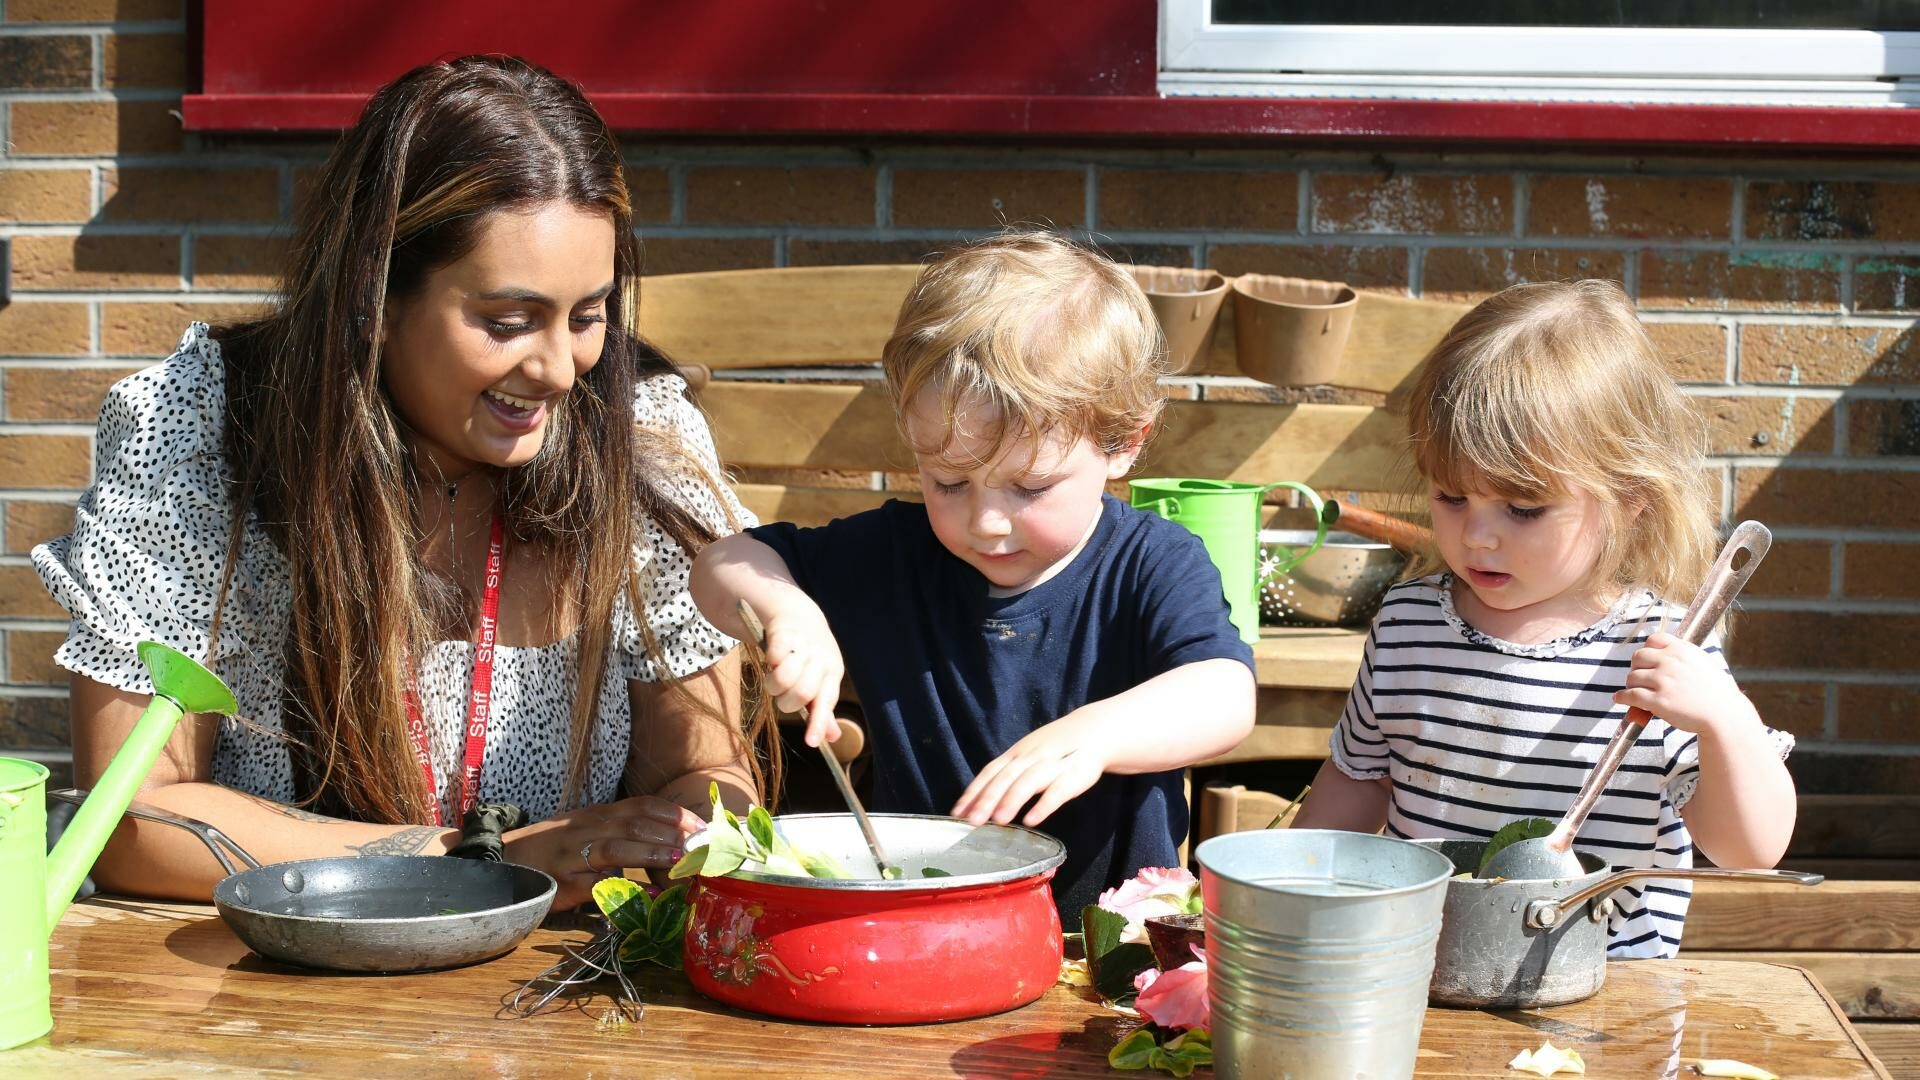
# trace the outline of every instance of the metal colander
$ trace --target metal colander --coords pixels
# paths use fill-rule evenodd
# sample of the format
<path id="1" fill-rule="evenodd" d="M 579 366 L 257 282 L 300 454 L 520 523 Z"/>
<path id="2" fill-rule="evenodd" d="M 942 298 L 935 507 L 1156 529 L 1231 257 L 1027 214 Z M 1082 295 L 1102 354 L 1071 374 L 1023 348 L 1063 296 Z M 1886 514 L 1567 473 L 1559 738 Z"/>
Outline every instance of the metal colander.
<path id="1" fill-rule="evenodd" d="M 1366 623 L 1376 613 L 1385 594 L 1405 565 L 1406 557 L 1387 544 L 1372 541 L 1351 532 L 1329 531 L 1322 546 L 1287 570 L 1282 570 L 1298 551 L 1313 543 L 1314 530 L 1262 530 L 1259 535 L 1260 612 L 1263 623 L 1282 625 L 1354 625 Z"/>

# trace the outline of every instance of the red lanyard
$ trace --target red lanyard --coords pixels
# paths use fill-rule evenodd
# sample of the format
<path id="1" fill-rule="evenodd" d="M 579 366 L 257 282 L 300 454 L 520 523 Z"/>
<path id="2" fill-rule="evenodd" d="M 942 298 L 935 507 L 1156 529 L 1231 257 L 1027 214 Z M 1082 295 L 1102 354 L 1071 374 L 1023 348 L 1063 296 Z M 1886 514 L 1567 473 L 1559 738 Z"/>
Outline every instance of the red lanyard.
<path id="1" fill-rule="evenodd" d="M 482 601 L 481 621 L 475 652 L 472 692 L 465 727 L 465 746 L 460 813 L 462 817 L 475 806 L 484 754 L 486 733 L 490 719 L 491 691 L 500 589 L 503 576 L 504 528 L 501 516 L 496 512 L 492 519 Z M 443 825 L 441 803 L 435 783 L 427 725 L 415 686 L 409 685 L 406 702 L 408 726 L 416 757 L 424 776 L 427 803 L 435 826 Z"/>

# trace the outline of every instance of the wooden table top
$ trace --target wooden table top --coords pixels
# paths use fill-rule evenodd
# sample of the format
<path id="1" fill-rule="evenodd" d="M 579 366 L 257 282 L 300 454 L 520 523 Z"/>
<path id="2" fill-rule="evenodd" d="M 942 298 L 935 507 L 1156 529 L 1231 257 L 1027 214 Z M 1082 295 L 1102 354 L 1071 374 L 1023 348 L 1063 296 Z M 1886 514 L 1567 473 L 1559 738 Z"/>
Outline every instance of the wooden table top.
<path id="1" fill-rule="evenodd" d="M 1015 1012 L 972 1021 L 895 1028 L 850 1028 L 772 1020 L 727 1009 L 696 995 L 680 975 L 655 969 L 642 980 L 645 1017 L 621 1031 L 597 1025 L 610 1003 L 601 993 L 528 1019 L 507 1015 L 501 1005 L 522 983 L 557 961 L 560 941 L 585 941 L 586 933 L 539 930 L 512 954 L 468 968 L 422 975 L 361 977 L 309 972 L 265 962 L 239 943 L 209 906 L 97 899 L 72 906 L 51 938 L 53 1034 L 0 1055 L 0 1074 L 55 1076 L 435 1076 L 590 1077 L 616 1075 L 695 1078 L 744 1076 L 1116 1078 L 1104 1055 L 1132 1022 L 1064 987 Z M 1750 962 L 1646 961 L 1612 965 L 1603 992 L 1585 1002 L 1549 1010 L 1504 1013 L 1431 1008 L 1423 1030 L 1418 1077 L 1525 1076 L 1504 1069 L 1509 1057 L 1546 1039 L 1581 1050 L 1591 1077 L 1677 1077 L 1698 1057 L 1734 1057 L 1790 1077 L 1886 1077 L 1827 994 L 1800 968 Z"/>

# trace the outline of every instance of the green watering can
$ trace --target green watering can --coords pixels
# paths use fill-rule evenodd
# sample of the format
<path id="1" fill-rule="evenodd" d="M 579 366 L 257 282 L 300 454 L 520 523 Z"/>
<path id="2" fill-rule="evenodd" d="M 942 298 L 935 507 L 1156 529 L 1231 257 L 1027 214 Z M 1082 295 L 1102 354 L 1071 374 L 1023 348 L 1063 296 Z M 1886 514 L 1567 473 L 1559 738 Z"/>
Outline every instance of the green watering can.
<path id="1" fill-rule="evenodd" d="M 1266 492 L 1279 486 L 1303 493 L 1315 513 L 1317 528 L 1313 543 L 1297 551 L 1276 573 L 1284 573 L 1317 550 L 1325 540 L 1328 526 L 1320 496 L 1309 486 L 1291 481 L 1263 484 L 1204 479 L 1158 478 L 1130 482 L 1130 504 L 1185 526 L 1199 536 L 1220 573 L 1232 623 L 1249 645 L 1259 641 L 1259 537 L 1262 502 Z"/>
<path id="2" fill-rule="evenodd" d="M 156 693 L 50 854 L 46 847 L 46 783 L 49 771 L 39 763 L 0 756 L 0 1051 L 37 1039 L 51 1030 L 48 938 L 185 712 L 233 715 L 238 705 L 224 682 L 189 657 L 156 642 L 141 642 L 136 651 L 150 673 Z"/>

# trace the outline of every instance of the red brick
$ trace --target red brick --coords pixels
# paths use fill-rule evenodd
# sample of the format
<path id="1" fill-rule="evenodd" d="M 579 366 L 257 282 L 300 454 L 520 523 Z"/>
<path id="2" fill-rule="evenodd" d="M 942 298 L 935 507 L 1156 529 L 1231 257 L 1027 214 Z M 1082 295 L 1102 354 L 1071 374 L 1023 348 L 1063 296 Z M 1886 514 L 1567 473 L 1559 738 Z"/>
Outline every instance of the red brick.
<path id="1" fill-rule="evenodd" d="M 671 176 L 668 169 L 661 167 L 635 168 L 628 167 L 625 174 L 634 221 L 639 224 L 658 224 L 670 221 L 672 206 Z"/>
<path id="2" fill-rule="evenodd" d="M 1804 241 L 1845 240 L 1912 241 L 1920 238 L 1920 184 L 1907 183 L 1779 180 L 1748 183 L 1744 227 L 1747 239 Z"/>
<path id="3" fill-rule="evenodd" d="M 194 240 L 193 288 L 200 289 L 272 290 L 278 286 L 286 264 L 288 242 L 285 236 L 202 235 Z"/>
<path id="4" fill-rule="evenodd" d="M 11 684 L 40 684 L 67 683 L 67 673 L 53 662 L 55 652 L 66 638 L 66 633 L 57 631 L 12 630 L 7 632 L 7 681 Z"/>
<path id="5" fill-rule="evenodd" d="M 1298 175 L 1291 171 L 1207 171 L 1168 169 L 1105 169 L 1099 175 L 1098 227 L 1104 229 L 1179 229 L 1293 231 L 1298 225 Z"/>
<path id="6" fill-rule="evenodd" d="M 1728 328 L 1715 323 L 1679 323 L 1645 322 L 1644 326 L 1655 348 L 1673 377 L 1682 382 L 1720 383 L 1726 381 Z"/>
<path id="7" fill-rule="evenodd" d="M 5 371 L 5 397 L 7 417 L 12 420 L 31 421 L 94 421 L 105 396 L 112 385 L 139 369 L 128 367 L 98 368 L 59 368 L 43 366 L 11 367 Z"/>
<path id="8" fill-rule="evenodd" d="M 15 488 L 82 488 L 90 481 L 91 437 L 67 435 L 16 434 L 0 436 L 0 475 L 5 477 L 7 486 Z"/>
<path id="9" fill-rule="evenodd" d="M 273 169 L 145 168 L 121 168 L 106 177 L 106 198 L 99 216 L 102 221 L 175 222 L 200 223 L 225 222 L 269 223 L 279 219 L 279 177 Z"/>
<path id="10" fill-rule="evenodd" d="M 1920 615 L 1865 612 L 1792 611 L 1757 611 L 1749 609 L 1740 613 L 1737 629 L 1731 636 L 1728 660 L 1737 667 L 1866 671 L 1920 671 L 1920 653 L 1912 645 L 1920 633 Z"/>
<path id="11" fill-rule="evenodd" d="M 1920 686 L 1839 684 L 1838 735 L 1842 740 L 1869 742 L 1920 742 Z"/>
<path id="12" fill-rule="evenodd" d="M 1647 308 L 1693 310 L 1775 310 L 1796 311 L 1837 309 L 1839 304 L 1841 256 L 1793 252 L 1747 252 L 1735 253 L 1662 250 L 1640 252 L 1640 305 Z"/>
<path id="13" fill-rule="evenodd" d="M 898 168 L 893 179 L 893 224 L 904 227 L 930 226 L 991 227 L 1009 224 L 1036 224 L 1060 229 L 1085 227 L 1086 177 L 1084 169 L 940 169 Z"/>
<path id="14" fill-rule="evenodd" d="M 1691 400 L 1706 419 L 1710 454 L 1782 456 L 1791 453 L 1829 454 L 1834 452 L 1834 399 L 1797 396 L 1731 396 L 1727 397 L 1696 397 Z"/>
<path id="15" fill-rule="evenodd" d="M 1920 312 L 1920 264 L 1910 260 L 1880 256 L 1855 258 L 1853 265 L 1853 311 L 1864 313 L 1891 313 L 1904 314 Z"/>
<path id="16" fill-rule="evenodd" d="M 0 36 L 0 90 L 89 89 L 92 84 L 92 40 L 86 36 L 49 35 L 45 36 Z"/>
<path id="17" fill-rule="evenodd" d="M 1861 456 L 1888 456 L 1911 457 L 1920 456 L 1920 397 L 1900 400 L 1853 399 L 1847 404 L 1849 439 L 1848 453 Z"/>
<path id="18" fill-rule="evenodd" d="M 13 239 L 14 285 L 21 290 L 156 289 L 174 290 L 180 287 L 180 239 L 175 236 L 85 234 L 78 236 L 20 236 Z"/>
<path id="19" fill-rule="evenodd" d="M 266 310 L 262 305 L 242 302 L 200 303 L 155 302 L 151 303 L 110 303 L 102 305 L 101 328 L 101 352 L 106 355 L 163 357 L 173 352 L 190 322 L 198 320 L 217 326 L 257 317 Z"/>
<path id="20" fill-rule="evenodd" d="M 123 154 L 159 154 L 179 151 L 185 143 L 178 115 L 179 101 L 91 101 L 79 102 L 16 100 L 11 105 L 11 132 L 16 156 L 113 156 Z"/>
<path id="21" fill-rule="evenodd" d="M 687 174 L 687 220 L 692 223 L 869 226 L 875 224 L 875 173 L 873 169 L 833 167 L 804 168 L 714 166 L 690 168 Z"/>
<path id="22" fill-rule="evenodd" d="M 35 696 L 0 696 L 0 748 L 41 750 L 62 749 L 70 746 L 70 728 L 68 702 L 65 697 Z"/>
<path id="23" fill-rule="evenodd" d="M 1235 244 L 1217 244 L 1210 248 L 1207 265 L 1229 276 L 1257 273 L 1342 281 L 1354 287 L 1404 291 L 1408 288 L 1410 251 L 1402 248 L 1357 246 Z"/>
<path id="24" fill-rule="evenodd" d="M 12 500 L 7 502 L 5 509 L 6 553 L 17 555 L 25 554 L 38 544 L 68 533 L 74 527 L 75 511 L 73 502 L 45 502 Z"/>
<path id="25" fill-rule="evenodd" d="M 10 22 L 88 22 L 153 21 L 175 19 L 182 16 L 182 0 L 7 0 L 6 19 Z"/>
<path id="26" fill-rule="evenodd" d="M 186 37 L 179 34 L 135 34 L 118 33 L 105 36 L 103 56 L 103 85 L 109 88 L 182 88 L 186 85 L 188 60 Z"/>
<path id="27" fill-rule="evenodd" d="M 1664 239 L 1716 239 L 1730 236 L 1732 181 L 1715 177 L 1591 176 L 1541 176 L 1534 176 L 1530 188 L 1527 230 L 1532 235 L 1584 237 L 1595 236 Z"/>
<path id="28" fill-rule="evenodd" d="M 1759 714 L 1769 726 L 1789 732 L 1797 738 L 1816 739 L 1823 737 L 1826 707 L 1826 683 L 1753 681 L 1741 684 L 1741 689 L 1754 704 Z"/>
<path id="29" fill-rule="evenodd" d="M 1824 541 L 1776 541 L 1771 544 L 1765 559 L 1743 590 L 1745 596 L 1824 598 L 1831 594 L 1832 543 Z"/>
<path id="30" fill-rule="evenodd" d="M 90 316 L 86 304 L 54 303 L 27 303 L 17 301 L 0 306 L 0 355 L 19 356 L 46 355 L 80 355 L 91 351 Z"/>
<path id="31" fill-rule="evenodd" d="M 1920 544 L 1887 542 L 1847 541 L 1844 546 L 1842 575 L 1843 591 L 1849 597 L 1880 599 L 1920 599 Z"/>
<path id="32" fill-rule="evenodd" d="M 1920 335 L 1910 328 L 1744 324 L 1740 329 L 1739 378 L 1744 383 L 1788 383 L 1843 387 L 1861 383 L 1880 384 L 1920 382 Z"/>
<path id="33" fill-rule="evenodd" d="M 1861 471 L 1815 468 L 1795 468 L 1741 465 L 1735 468 L 1736 519 L 1754 518 L 1773 526 L 1824 526 L 1842 528 L 1920 529 L 1920 473 L 1877 470 Z"/>
<path id="34" fill-rule="evenodd" d="M 92 214 L 92 181 L 89 171 L 78 169 L 15 169 L 0 171 L 0 222 L 77 223 L 88 221 Z"/>
<path id="35" fill-rule="evenodd" d="M 1531 282 L 1566 281 L 1597 278 L 1619 281 L 1624 277 L 1625 253 L 1614 251 L 1562 249 L 1515 249 L 1508 247 L 1486 247 L 1478 248 L 1435 248 L 1425 251 L 1422 294 L 1426 298 L 1474 303 L 1511 285 Z"/>
<path id="36" fill-rule="evenodd" d="M 774 264 L 774 242 L 768 238 L 726 238 L 642 237 L 641 262 L 644 275 L 656 275 L 768 267 Z"/>
<path id="37" fill-rule="evenodd" d="M 794 266 L 917 264 L 925 262 L 937 252 L 951 246 L 951 241 L 929 240 L 821 240 L 794 238 L 788 240 L 787 263 Z"/>
<path id="38" fill-rule="evenodd" d="M 1504 175 L 1443 175 L 1402 173 L 1389 176 L 1371 174 L 1314 174 L 1310 181 L 1312 232 L 1430 235 L 1505 233 L 1512 230 L 1513 179 Z"/>
<path id="39" fill-rule="evenodd" d="M 66 618 L 66 612 L 50 598 L 33 567 L 29 565 L 0 566 L 0 617 L 41 618 Z"/>

